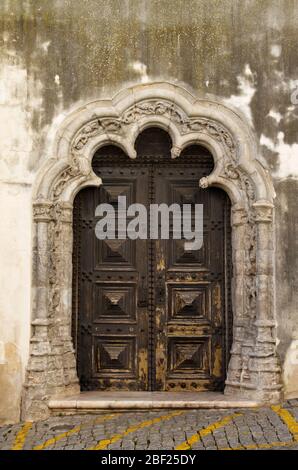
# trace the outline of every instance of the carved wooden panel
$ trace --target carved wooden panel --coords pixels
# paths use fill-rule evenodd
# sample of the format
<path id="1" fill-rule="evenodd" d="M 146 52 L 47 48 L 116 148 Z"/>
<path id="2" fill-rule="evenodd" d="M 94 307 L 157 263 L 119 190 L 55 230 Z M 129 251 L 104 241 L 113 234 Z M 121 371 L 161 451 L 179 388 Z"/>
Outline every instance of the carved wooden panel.
<path id="1" fill-rule="evenodd" d="M 129 165 L 120 167 L 111 164 L 103 166 L 100 170 L 104 184 L 96 189 L 92 188 L 83 190 L 76 199 L 74 223 L 76 227 L 74 262 L 77 266 L 77 327 L 75 335 L 77 339 L 77 359 L 81 388 L 85 390 L 101 389 L 148 390 L 148 321 L 146 307 L 139 302 L 140 296 L 144 297 L 140 286 L 148 286 L 147 240 L 134 241 L 118 239 L 112 240 L 98 240 L 95 235 L 95 225 L 101 217 L 95 217 L 95 208 L 100 203 L 112 204 L 117 218 L 117 199 L 119 195 L 125 195 L 129 204 L 139 201 L 147 205 L 149 177 L 149 172 L 147 168 L 132 169 Z"/>
<path id="2" fill-rule="evenodd" d="M 230 240 L 229 215 L 230 205 L 227 197 L 220 189 L 202 190 L 196 182 L 203 176 L 204 169 L 199 160 L 192 160 L 191 165 L 183 162 L 183 155 L 179 164 L 179 159 L 169 168 L 155 167 L 154 172 L 155 198 L 157 203 L 178 204 L 190 204 L 193 216 L 195 204 L 203 204 L 204 216 L 204 229 L 203 246 L 200 250 L 186 251 L 184 247 L 185 240 L 158 240 L 156 244 L 155 275 L 154 273 L 156 320 L 156 375 L 155 390 L 219 390 L 223 388 L 230 346 L 229 334 L 231 321 L 228 284 L 230 283 L 229 274 L 230 257 L 229 250 Z"/>
<path id="3" fill-rule="evenodd" d="M 229 200 L 222 191 L 215 189 L 202 190 L 198 184 L 200 178 L 210 173 L 212 166 L 212 159 L 206 150 L 197 147 L 188 150 L 174 161 L 170 156 L 170 143 L 156 144 L 154 133 L 149 133 L 151 154 L 146 153 L 146 147 L 138 139 L 136 146 L 138 157 L 133 163 L 122 153 L 111 148 L 100 152 L 94 157 L 93 170 L 103 179 L 103 185 L 97 189 L 92 188 L 81 191 L 75 200 L 74 219 L 74 306 L 73 331 L 77 354 L 78 371 L 82 389 L 163 390 L 220 390 L 223 386 L 231 341 L 230 270 L 231 261 L 230 256 Z M 136 202 L 141 203 L 148 207 L 150 203 L 191 204 L 193 212 L 195 203 L 204 205 L 204 243 L 200 250 L 188 251 L 184 249 L 184 240 L 98 240 L 95 236 L 95 225 L 99 218 L 95 216 L 95 207 L 101 202 L 112 204 L 117 214 L 117 199 L 118 195 L 126 195 L 129 204 Z"/>

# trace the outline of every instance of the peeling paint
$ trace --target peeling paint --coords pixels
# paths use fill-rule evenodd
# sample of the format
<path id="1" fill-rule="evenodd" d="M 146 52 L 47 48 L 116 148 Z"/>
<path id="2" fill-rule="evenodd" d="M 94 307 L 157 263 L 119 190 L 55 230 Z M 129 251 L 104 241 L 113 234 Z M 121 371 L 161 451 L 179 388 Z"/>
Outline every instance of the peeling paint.
<path id="1" fill-rule="evenodd" d="M 249 64 L 246 64 L 242 75 L 237 76 L 238 86 L 238 95 L 232 95 L 228 98 L 224 100 L 225 104 L 238 108 L 243 112 L 251 124 L 253 123 L 252 113 L 250 105 L 253 97 L 256 91 L 254 74 L 252 72 Z"/>
<path id="2" fill-rule="evenodd" d="M 278 112 L 273 109 L 271 109 L 268 114 L 267 116 L 272 117 L 275 121 L 278 125 L 279 124 L 282 118 L 282 115 Z"/>
<path id="3" fill-rule="evenodd" d="M 49 39 L 48 41 L 42 42 L 40 47 L 41 47 L 42 50 L 47 53 L 48 51 L 49 45 L 50 47 L 51 42 Z"/>
<path id="4" fill-rule="evenodd" d="M 130 65 L 133 71 L 137 73 L 140 77 L 141 81 L 141 83 L 145 83 L 149 82 L 149 78 L 147 74 L 147 66 L 143 63 L 139 61 L 135 61 L 130 64 Z"/>
<path id="5" fill-rule="evenodd" d="M 221 377 L 222 373 L 222 350 L 220 346 L 219 346 L 215 348 L 214 358 L 213 371 L 213 375 L 216 377 Z"/>
<path id="6" fill-rule="evenodd" d="M 282 49 L 280 45 L 279 44 L 276 44 L 272 45 L 270 49 L 271 55 L 275 58 L 279 58 L 281 54 Z"/>
<path id="7" fill-rule="evenodd" d="M 165 261 L 162 257 L 162 259 L 160 259 L 157 265 L 157 270 L 158 272 L 166 270 L 165 269 Z"/>
<path id="8" fill-rule="evenodd" d="M 260 138 L 260 144 L 263 145 L 273 152 L 276 152 L 279 156 L 279 162 L 278 169 L 274 172 L 274 176 L 280 178 L 286 178 L 290 177 L 294 178 L 298 178 L 298 166 L 297 162 L 298 148 L 298 142 L 291 145 L 284 142 L 285 134 L 282 132 L 278 132 L 277 137 L 277 143 L 273 142 L 273 140 L 262 134 Z"/>

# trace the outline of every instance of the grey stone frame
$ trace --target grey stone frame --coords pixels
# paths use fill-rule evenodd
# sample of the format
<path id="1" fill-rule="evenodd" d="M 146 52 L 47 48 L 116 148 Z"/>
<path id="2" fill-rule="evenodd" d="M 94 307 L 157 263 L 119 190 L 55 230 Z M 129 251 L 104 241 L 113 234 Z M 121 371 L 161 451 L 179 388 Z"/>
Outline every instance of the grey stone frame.
<path id="1" fill-rule="evenodd" d="M 231 201 L 233 276 L 232 285 L 233 341 L 224 394 L 270 403 L 280 401 L 282 391 L 281 372 L 276 350 L 274 212 L 274 191 L 270 175 L 258 156 L 259 150 L 253 131 L 240 113 L 213 99 L 198 99 L 183 88 L 169 83 L 152 83 L 132 87 L 118 93 L 113 99 L 93 101 L 71 113 L 50 132 L 47 144 L 49 152 L 35 182 L 33 202 L 34 243 L 33 250 L 33 315 L 31 345 L 22 402 L 23 419 L 39 419 L 49 414 L 48 402 L 50 397 L 66 397 L 79 391 L 75 357 L 71 334 L 72 302 L 72 212 L 74 196 L 84 187 L 101 185 L 101 180 L 92 171 L 91 162 L 95 151 L 105 144 L 119 145 L 133 159 L 137 157 L 134 148 L 135 138 L 144 128 L 158 126 L 169 132 L 172 139 L 172 158 L 179 158 L 182 149 L 191 144 L 200 144 L 209 149 L 214 158 L 215 165 L 213 173 L 197 182 L 203 188 L 216 185 L 226 191 Z"/>

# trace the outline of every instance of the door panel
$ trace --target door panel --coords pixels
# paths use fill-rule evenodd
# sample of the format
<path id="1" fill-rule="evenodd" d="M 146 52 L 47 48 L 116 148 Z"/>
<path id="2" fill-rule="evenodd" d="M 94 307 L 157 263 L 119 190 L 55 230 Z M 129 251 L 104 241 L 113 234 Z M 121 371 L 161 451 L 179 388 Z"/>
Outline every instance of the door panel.
<path id="1" fill-rule="evenodd" d="M 107 203 L 113 205 L 117 218 L 118 214 L 117 199 L 119 195 L 126 195 L 129 205 L 137 201 L 147 205 L 148 185 L 148 169 L 144 168 L 133 172 L 129 167 L 120 169 L 113 166 L 106 166 L 100 170 L 105 184 L 96 189 L 89 188 L 82 191 L 75 200 L 75 219 L 77 238 L 76 254 L 78 269 L 78 305 L 77 338 L 78 371 L 82 389 L 117 389 L 148 390 L 148 327 L 147 310 L 139 303 L 141 286 L 148 284 L 147 249 L 147 241 L 140 240 L 134 241 L 128 239 L 98 240 L 95 235 L 95 226 L 100 218 L 94 216 L 98 203 Z"/>
<path id="2" fill-rule="evenodd" d="M 140 155 L 133 163 L 124 155 L 103 155 L 95 161 L 94 171 L 102 178 L 103 184 L 98 188 L 86 188 L 79 193 L 74 203 L 74 231 L 73 336 L 77 354 L 78 372 L 82 390 L 166 390 L 170 391 L 193 390 L 219 390 L 223 388 L 229 354 L 231 329 L 230 286 L 230 225 L 229 221 L 230 205 L 228 198 L 221 190 L 214 188 L 202 190 L 198 184 L 200 178 L 210 173 L 212 166 L 212 158 L 199 148 L 199 153 L 189 152 L 172 161 L 169 154 Z M 99 241 L 95 236 L 95 226 L 99 218 L 95 217 L 95 208 L 100 203 L 111 203 L 118 215 L 117 195 L 126 196 L 128 204 L 136 202 L 144 204 L 148 209 L 150 203 L 191 204 L 193 213 L 195 203 L 204 205 L 204 241 L 201 250 L 185 251 L 183 240 L 138 240 L 120 239 Z M 170 227 L 172 235 L 173 227 L 171 222 Z"/>
<path id="3" fill-rule="evenodd" d="M 184 240 L 157 240 L 155 275 L 157 336 L 156 351 L 156 390 L 212 390 L 222 388 L 225 375 L 225 324 L 222 306 L 225 274 L 224 257 L 226 241 L 223 228 L 225 224 L 225 209 L 228 202 L 226 197 L 219 189 L 203 190 L 197 184 L 202 175 L 202 170 L 198 164 L 190 167 L 176 164 L 169 168 L 156 168 L 154 181 L 155 185 L 156 202 L 170 205 L 174 203 L 181 204 L 203 204 L 204 210 L 204 238 L 202 250 L 184 251 Z"/>

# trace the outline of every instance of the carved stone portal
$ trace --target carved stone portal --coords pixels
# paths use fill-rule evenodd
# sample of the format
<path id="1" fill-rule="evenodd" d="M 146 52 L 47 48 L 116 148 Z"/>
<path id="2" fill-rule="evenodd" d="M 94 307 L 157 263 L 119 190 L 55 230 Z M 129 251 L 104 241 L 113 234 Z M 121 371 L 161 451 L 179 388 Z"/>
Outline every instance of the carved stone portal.
<path id="1" fill-rule="evenodd" d="M 183 88 L 167 83 L 152 83 L 131 88 L 121 92 L 109 101 L 95 101 L 71 113 L 49 139 L 49 155 L 36 180 L 33 202 L 34 242 L 33 251 L 33 313 L 31 347 L 23 396 L 23 419 L 45 418 L 49 414 L 48 401 L 51 396 L 63 397 L 79 391 L 74 350 L 71 337 L 72 236 L 72 205 L 75 194 L 85 186 L 99 185 L 101 181 L 92 171 L 91 163 L 95 150 L 106 144 L 117 144 L 132 158 L 136 157 L 134 143 L 137 136 L 145 128 L 157 126 L 169 132 L 172 140 L 172 158 L 178 158 L 183 148 L 194 143 L 205 145 L 212 153 L 215 163 L 213 173 L 197 182 L 203 188 L 214 185 L 222 188 L 229 194 L 232 204 L 233 280 L 233 344 L 225 389 L 225 393 L 267 402 L 277 402 L 281 396 L 280 366 L 276 352 L 276 338 L 274 266 L 274 192 L 270 176 L 258 158 L 258 149 L 253 133 L 241 116 L 218 102 L 197 99 Z M 187 305 L 192 299 L 182 299 Z"/>

